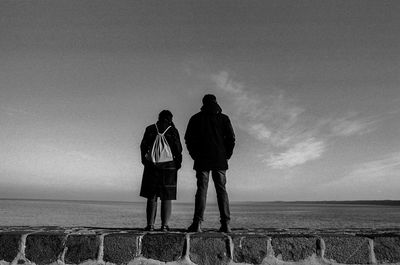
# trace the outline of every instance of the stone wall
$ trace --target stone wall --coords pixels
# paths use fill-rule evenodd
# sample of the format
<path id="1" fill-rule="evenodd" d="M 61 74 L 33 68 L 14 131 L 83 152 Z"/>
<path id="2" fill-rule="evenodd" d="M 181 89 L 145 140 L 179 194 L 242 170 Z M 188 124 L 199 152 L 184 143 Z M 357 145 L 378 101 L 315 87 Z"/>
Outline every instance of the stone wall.
<path id="1" fill-rule="evenodd" d="M 201 265 L 238 264 L 361 264 L 400 264 L 400 230 L 393 229 L 379 230 L 346 229 L 338 230 L 320 230 L 298 229 L 277 230 L 273 229 L 235 230 L 231 234 L 218 233 L 212 230 L 207 230 L 202 233 L 187 233 L 181 230 L 175 230 L 167 233 L 157 232 L 148 232 L 138 229 L 65 228 L 54 227 L 2 227 L 0 231 L 0 265 L 60 264 L 100 264 L 141 264 L 145 265 L 160 264 L 197 264 Z"/>

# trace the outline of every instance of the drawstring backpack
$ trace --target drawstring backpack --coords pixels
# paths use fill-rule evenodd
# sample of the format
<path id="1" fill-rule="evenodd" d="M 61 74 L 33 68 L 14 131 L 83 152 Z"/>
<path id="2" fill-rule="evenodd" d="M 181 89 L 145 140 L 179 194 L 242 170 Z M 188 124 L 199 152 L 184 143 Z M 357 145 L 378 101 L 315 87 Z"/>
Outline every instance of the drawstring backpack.
<path id="1" fill-rule="evenodd" d="M 157 135 L 154 141 L 152 148 L 148 154 L 147 152 L 146 158 L 150 161 L 156 164 L 164 162 L 168 162 L 173 161 L 173 157 L 170 146 L 169 145 L 164 135 L 166 132 L 171 126 L 168 126 L 164 132 L 160 133 L 158 129 L 157 124 L 155 124 L 157 131 Z"/>

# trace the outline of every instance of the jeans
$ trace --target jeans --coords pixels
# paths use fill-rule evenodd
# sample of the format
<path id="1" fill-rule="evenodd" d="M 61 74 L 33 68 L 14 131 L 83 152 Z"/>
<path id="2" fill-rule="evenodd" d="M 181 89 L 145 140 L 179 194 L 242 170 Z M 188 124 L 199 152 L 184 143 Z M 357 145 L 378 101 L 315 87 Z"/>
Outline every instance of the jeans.
<path id="1" fill-rule="evenodd" d="M 211 170 L 213 180 L 217 195 L 218 206 L 220 214 L 220 222 L 225 224 L 229 223 L 230 219 L 229 201 L 227 192 L 226 191 L 226 170 Z M 209 175 L 210 171 L 196 171 L 197 185 L 197 190 L 195 198 L 195 206 L 193 222 L 202 222 L 206 205 L 207 193 L 209 179 Z"/>

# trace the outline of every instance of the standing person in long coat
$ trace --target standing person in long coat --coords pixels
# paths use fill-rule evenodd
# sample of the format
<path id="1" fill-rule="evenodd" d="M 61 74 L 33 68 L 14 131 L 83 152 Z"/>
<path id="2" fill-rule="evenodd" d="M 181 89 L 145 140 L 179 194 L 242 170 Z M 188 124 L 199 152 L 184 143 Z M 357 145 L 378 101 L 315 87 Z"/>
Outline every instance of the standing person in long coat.
<path id="1" fill-rule="evenodd" d="M 144 166 L 144 170 L 142 180 L 140 196 L 147 198 L 146 212 L 147 222 L 146 231 L 153 231 L 157 209 L 157 198 L 161 199 L 161 220 L 162 224 L 161 231 L 169 231 L 168 223 L 171 215 L 172 208 L 172 204 L 171 200 L 176 200 L 177 186 L 177 171 L 181 168 L 182 158 L 182 147 L 178 131 L 172 121 L 173 114 L 168 110 L 164 110 L 159 113 L 158 121 L 146 128 L 140 147 L 141 153 L 141 161 Z M 158 133 L 164 134 L 172 153 L 173 161 L 159 163 L 155 164 L 146 157 L 151 149 Z"/>

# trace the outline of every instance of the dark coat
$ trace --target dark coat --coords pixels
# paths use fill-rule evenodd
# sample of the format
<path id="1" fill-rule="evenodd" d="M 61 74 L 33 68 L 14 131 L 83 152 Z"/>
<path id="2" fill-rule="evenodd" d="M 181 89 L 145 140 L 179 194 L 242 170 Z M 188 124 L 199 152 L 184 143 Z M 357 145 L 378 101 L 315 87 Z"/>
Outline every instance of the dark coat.
<path id="1" fill-rule="evenodd" d="M 194 160 L 194 170 L 224 170 L 228 169 L 228 160 L 232 155 L 235 142 L 235 136 L 229 117 L 221 112 L 221 109 L 217 103 L 210 103 L 202 107 L 200 112 L 192 116 L 189 121 L 185 135 L 185 142 L 190 155 Z"/>
<path id="2" fill-rule="evenodd" d="M 173 155 L 174 161 L 170 162 L 166 162 L 156 166 L 145 158 L 146 153 L 152 148 L 157 132 L 156 126 L 154 124 L 147 127 L 144 134 L 140 147 L 141 153 L 141 160 L 144 167 L 140 195 L 141 197 L 151 198 L 155 196 L 159 197 L 163 200 L 176 200 L 177 186 L 177 170 L 181 167 L 182 159 L 182 148 L 178 131 L 174 126 L 171 126 L 165 134 L 165 137 L 171 149 Z M 161 133 L 165 129 L 158 125 Z"/>

